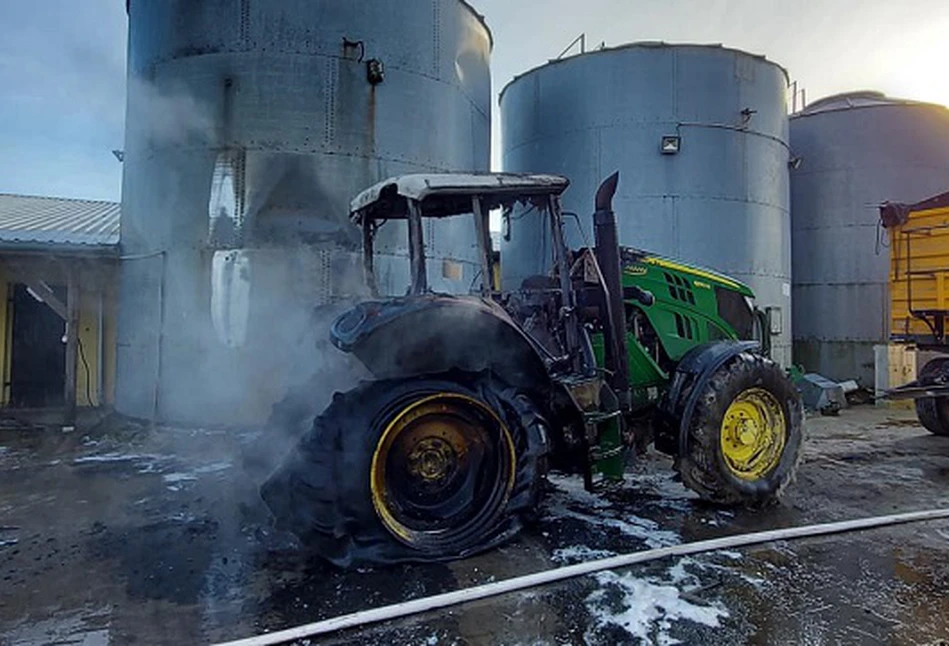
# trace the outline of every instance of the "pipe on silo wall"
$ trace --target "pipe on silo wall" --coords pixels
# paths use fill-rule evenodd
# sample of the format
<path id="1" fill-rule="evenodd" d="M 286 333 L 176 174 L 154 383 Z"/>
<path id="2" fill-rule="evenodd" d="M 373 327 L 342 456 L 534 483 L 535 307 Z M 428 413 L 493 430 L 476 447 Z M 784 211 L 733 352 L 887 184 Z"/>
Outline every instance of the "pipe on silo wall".
<path id="1" fill-rule="evenodd" d="M 942 106 L 889 98 L 878 92 L 852 92 L 814 101 L 790 119 L 790 144 L 799 164 L 791 171 L 794 320 L 794 362 L 837 381 L 857 379 L 866 387 L 874 387 L 874 346 L 889 341 L 889 304 L 888 287 L 890 259 L 885 232 L 878 227 L 880 203 L 887 201 L 913 203 L 949 189 L 949 110 Z"/>
<path id="2" fill-rule="evenodd" d="M 328 0 L 130 0 L 129 11 L 128 89 L 122 213 L 122 253 L 131 258 L 160 253 L 161 261 L 122 261 L 117 364 L 117 411 L 137 417 L 200 424 L 258 424 L 293 383 L 320 373 L 322 356 L 315 348 L 329 331 L 314 329 L 314 308 L 328 307 L 360 292 L 359 236 L 348 220 L 348 202 L 357 192 L 388 176 L 416 172 L 489 169 L 491 36 L 483 21 L 464 0 L 426 0 L 343 2 Z M 447 291 L 466 292 L 478 269 L 471 222 L 462 220 L 428 223 L 433 287 Z M 382 292 L 402 294 L 408 282 L 406 234 L 399 223 L 388 223 L 378 234 L 377 281 Z"/>
<path id="3" fill-rule="evenodd" d="M 571 186 L 563 197 L 565 208 L 577 212 L 583 221 L 584 236 L 574 230 L 569 242 L 576 247 L 591 239 L 590 204 L 599 182 L 617 169 L 622 173 L 615 208 L 621 243 L 715 269 L 748 283 L 756 293 L 760 307 L 773 307 L 776 327 L 773 355 L 786 366 L 791 360 L 791 266 L 788 161 L 787 74 L 781 67 L 758 56 L 718 46 L 636 43 L 554 61 L 515 78 L 501 94 L 503 162 L 504 170 L 560 173 L 570 178 Z M 537 221 L 528 216 L 511 223 L 510 241 L 502 245 L 502 279 L 506 288 L 515 287 L 527 275 L 545 272 L 548 247 Z M 664 154 L 661 149 L 664 137 L 678 137 L 679 152 Z"/>

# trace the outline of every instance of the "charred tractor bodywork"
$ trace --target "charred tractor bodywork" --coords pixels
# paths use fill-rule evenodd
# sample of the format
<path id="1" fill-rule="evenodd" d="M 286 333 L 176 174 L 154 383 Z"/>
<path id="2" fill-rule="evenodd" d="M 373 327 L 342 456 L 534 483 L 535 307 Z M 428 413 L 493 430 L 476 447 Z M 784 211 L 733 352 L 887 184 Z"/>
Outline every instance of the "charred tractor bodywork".
<path id="1" fill-rule="evenodd" d="M 406 297 L 364 301 L 339 318 L 330 330 L 333 344 L 358 358 L 375 378 L 335 398 L 261 492 L 279 522 L 337 565 L 458 558 L 488 548 L 513 535 L 538 506 L 548 468 L 581 473 L 589 490 L 621 480 L 627 462 L 650 443 L 674 457 L 683 482 L 705 498 L 719 503 L 758 505 L 774 499 L 791 479 L 800 451 L 802 406 L 784 372 L 760 351 L 768 333 L 767 319 L 754 309 L 752 291 L 726 276 L 618 245 L 612 201 L 619 175 L 606 179 L 595 197 L 595 247 L 572 250 L 565 247 L 560 196 L 569 184 L 565 178 L 547 175 L 449 174 L 395 178 L 371 188 L 353 200 L 352 218 L 362 228 L 367 282 L 374 294 L 373 240 L 378 228 L 393 219 L 406 221 L 411 283 Z M 480 286 L 471 295 L 440 295 L 429 290 L 423 224 L 427 218 L 473 217 L 480 260 Z M 550 232 L 552 269 L 502 293 L 494 285 L 495 263 L 488 226 L 489 211 L 542 217 Z"/>

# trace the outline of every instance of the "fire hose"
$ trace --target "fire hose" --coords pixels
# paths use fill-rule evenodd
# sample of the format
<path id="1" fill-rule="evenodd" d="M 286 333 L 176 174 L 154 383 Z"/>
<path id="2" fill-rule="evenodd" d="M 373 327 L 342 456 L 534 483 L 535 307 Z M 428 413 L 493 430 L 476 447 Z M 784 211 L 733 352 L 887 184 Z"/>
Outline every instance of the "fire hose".
<path id="1" fill-rule="evenodd" d="M 552 569 L 472 587 L 352 613 L 280 631 L 218 644 L 215 646 L 267 646 L 324 635 L 419 614 L 604 571 L 621 568 L 668 557 L 684 556 L 773 542 L 837 534 L 903 524 L 943 519 L 949 519 L 949 509 L 929 510 L 741 534 L 630 553 Z"/>

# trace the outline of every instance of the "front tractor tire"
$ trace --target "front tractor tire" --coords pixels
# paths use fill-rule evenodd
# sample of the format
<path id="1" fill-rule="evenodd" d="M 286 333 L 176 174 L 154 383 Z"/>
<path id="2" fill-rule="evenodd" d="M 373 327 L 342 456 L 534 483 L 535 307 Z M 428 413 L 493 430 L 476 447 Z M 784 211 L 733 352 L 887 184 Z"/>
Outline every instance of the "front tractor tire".
<path id="1" fill-rule="evenodd" d="M 704 499 L 718 504 L 760 506 L 774 500 L 793 479 L 800 456 L 803 433 L 801 399 L 790 381 L 778 365 L 766 357 L 749 353 L 741 353 L 719 368 L 707 383 L 699 398 L 689 424 L 685 455 L 679 456 L 678 468 L 684 484 L 695 491 Z"/>
<path id="2" fill-rule="evenodd" d="M 544 421 L 528 398 L 486 374 L 454 373 L 430 377 L 366 382 L 351 391 L 337 395 L 279 469 L 265 483 L 260 492 L 281 528 L 287 529 L 329 561 L 341 567 L 403 562 L 451 560 L 491 548 L 513 536 L 539 503 L 548 441 Z"/>

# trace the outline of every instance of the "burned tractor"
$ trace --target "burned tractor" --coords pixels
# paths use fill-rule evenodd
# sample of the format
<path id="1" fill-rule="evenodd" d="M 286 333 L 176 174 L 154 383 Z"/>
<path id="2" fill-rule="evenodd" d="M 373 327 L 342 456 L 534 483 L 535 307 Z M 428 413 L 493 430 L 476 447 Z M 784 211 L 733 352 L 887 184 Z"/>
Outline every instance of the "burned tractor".
<path id="1" fill-rule="evenodd" d="M 628 461 L 649 444 L 672 456 L 684 484 L 715 503 L 758 506 L 773 500 L 792 479 L 801 450 L 802 412 L 799 396 L 782 370 L 761 351 L 768 331 L 747 287 L 725 276 L 619 246 L 612 202 L 619 175 L 606 179 L 595 197 L 594 247 L 571 250 L 566 246 L 560 196 L 569 182 L 560 176 L 496 174 L 409 175 L 379 183 L 353 200 L 352 219 L 363 231 L 365 276 L 374 293 L 373 242 L 378 228 L 393 220 L 407 221 L 411 288 L 405 297 L 364 301 L 339 317 L 330 330 L 334 346 L 357 357 L 375 378 L 337 395 L 262 488 L 262 496 L 280 525 L 338 565 L 454 559 L 487 549 L 513 536 L 538 507 L 549 467 L 581 474 L 590 491 L 621 480 Z M 423 233 L 426 218 L 473 217 L 480 262 L 480 286 L 472 295 L 442 295 L 429 290 Z M 552 271 L 525 279 L 518 289 L 497 290 L 488 215 L 497 209 L 507 217 L 541 217 L 549 233 Z"/>

